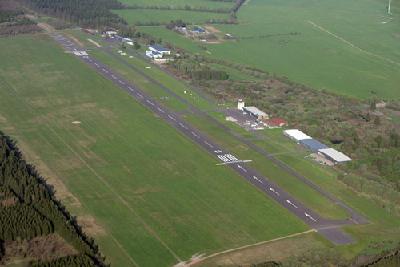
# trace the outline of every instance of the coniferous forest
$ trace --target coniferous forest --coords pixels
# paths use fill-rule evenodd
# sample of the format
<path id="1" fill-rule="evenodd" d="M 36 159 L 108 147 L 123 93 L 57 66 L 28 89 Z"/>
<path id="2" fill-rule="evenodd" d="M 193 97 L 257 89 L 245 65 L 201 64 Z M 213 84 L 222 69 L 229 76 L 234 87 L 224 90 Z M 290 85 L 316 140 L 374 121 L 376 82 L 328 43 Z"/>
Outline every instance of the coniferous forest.
<path id="1" fill-rule="evenodd" d="M 38 173 L 33 166 L 29 165 L 23 158 L 15 143 L 11 139 L 0 132 L 0 265 L 4 263 L 4 258 L 7 253 L 7 244 L 11 244 L 23 240 L 30 240 L 34 238 L 43 238 L 49 235 L 56 234 L 62 238 L 74 251 L 73 255 L 67 255 L 48 261 L 44 261 L 41 259 L 33 260 L 29 264 L 36 267 L 43 266 L 105 266 L 104 259 L 100 254 L 98 248 L 93 239 L 85 235 L 75 219 L 69 213 L 66 209 L 54 196 L 52 189 Z M 13 255 L 23 258 L 25 255 Z"/>

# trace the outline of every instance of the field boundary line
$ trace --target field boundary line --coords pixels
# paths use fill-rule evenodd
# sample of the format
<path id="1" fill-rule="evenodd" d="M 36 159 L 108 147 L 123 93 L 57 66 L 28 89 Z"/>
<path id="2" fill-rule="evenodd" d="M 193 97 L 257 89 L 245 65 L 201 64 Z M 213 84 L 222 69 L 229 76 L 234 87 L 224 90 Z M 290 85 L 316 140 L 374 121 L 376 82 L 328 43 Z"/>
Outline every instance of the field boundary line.
<path id="1" fill-rule="evenodd" d="M 308 20 L 307 22 L 316 28 L 330 35 L 344 43 L 357 50 L 368 55 L 388 62 L 395 65 L 400 66 L 400 63 L 382 56 L 363 49 L 354 44 L 340 36 L 336 35 L 338 34 L 333 33 L 321 26 L 312 21 Z"/>
<path id="2" fill-rule="evenodd" d="M 214 257 L 238 251 L 249 248 L 254 247 L 261 245 L 266 244 L 273 242 L 278 241 L 289 238 L 295 237 L 306 234 L 317 232 L 317 230 L 315 229 L 311 229 L 306 231 L 292 234 L 290 235 L 280 237 L 251 244 L 235 248 L 230 249 L 223 251 L 214 253 L 204 257 L 198 258 L 198 259 L 191 262 L 184 262 L 180 263 L 181 265 L 177 264 L 176 267 L 186 267 L 193 266 L 207 259 L 214 258 Z"/>

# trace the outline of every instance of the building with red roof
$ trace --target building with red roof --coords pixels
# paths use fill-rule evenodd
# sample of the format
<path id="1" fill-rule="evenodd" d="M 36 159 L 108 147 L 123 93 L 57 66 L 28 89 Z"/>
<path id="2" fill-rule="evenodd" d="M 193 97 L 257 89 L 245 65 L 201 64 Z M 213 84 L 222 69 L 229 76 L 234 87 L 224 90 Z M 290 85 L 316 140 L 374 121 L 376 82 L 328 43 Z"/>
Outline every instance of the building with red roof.
<path id="1" fill-rule="evenodd" d="M 270 119 L 264 120 L 264 123 L 267 124 L 268 127 L 280 127 L 287 126 L 287 121 L 281 118 L 274 118 Z"/>

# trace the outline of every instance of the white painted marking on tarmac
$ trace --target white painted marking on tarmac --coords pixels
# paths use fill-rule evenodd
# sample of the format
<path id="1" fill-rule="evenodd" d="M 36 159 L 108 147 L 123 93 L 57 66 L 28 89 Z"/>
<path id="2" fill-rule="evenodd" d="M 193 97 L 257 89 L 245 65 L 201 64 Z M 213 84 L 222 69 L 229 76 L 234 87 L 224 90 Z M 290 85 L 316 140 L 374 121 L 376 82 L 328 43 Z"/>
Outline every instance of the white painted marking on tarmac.
<path id="1" fill-rule="evenodd" d="M 180 123 L 179 124 L 180 126 L 185 129 L 188 129 L 184 124 Z"/>
<path id="2" fill-rule="evenodd" d="M 100 65 L 98 63 L 94 63 L 94 65 L 98 67 Z"/>
<path id="3" fill-rule="evenodd" d="M 211 148 L 214 148 L 212 147 L 214 146 L 206 141 L 204 141 L 205 144 Z"/>
<path id="4" fill-rule="evenodd" d="M 109 73 L 107 72 L 109 71 L 104 68 L 101 70 L 106 73 Z"/>
<path id="5" fill-rule="evenodd" d="M 248 171 L 240 165 L 238 163 L 237 167 L 243 171 L 246 172 Z"/>
<path id="6" fill-rule="evenodd" d="M 253 176 L 253 180 L 254 179 L 257 181 L 262 184 L 264 182 L 256 176 Z"/>
<path id="7" fill-rule="evenodd" d="M 146 102 L 153 106 L 156 105 L 154 103 L 149 100 L 146 100 Z"/>
<path id="8" fill-rule="evenodd" d="M 128 89 L 132 92 L 133 92 L 133 88 L 132 87 L 128 87 Z"/>
<path id="9" fill-rule="evenodd" d="M 280 196 L 280 193 L 273 188 L 271 187 L 270 186 L 269 190 L 276 194 L 278 196 Z"/>
<path id="10" fill-rule="evenodd" d="M 238 161 L 238 159 L 234 156 L 230 154 L 226 154 L 226 156 L 229 160 L 234 161 Z"/>
<path id="11" fill-rule="evenodd" d="M 111 76 L 113 79 L 117 79 L 117 77 L 116 76 L 112 74 Z"/>
<path id="12" fill-rule="evenodd" d="M 176 119 L 170 115 L 168 115 L 168 119 L 169 118 L 174 121 L 176 121 Z"/>
<path id="13" fill-rule="evenodd" d="M 298 208 L 294 203 L 289 200 L 286 200 L 287 203 L 297 209 Z"/>
<path id="14" fill-rule="evenodd" d="M 318 221 L 306 212 L 304 213 L 306 217 L 307 217 L 311 220 L 315 222 Z"/>
<path id="15" fill-rule="evenodd" d="M 224 151 L 218 150 L 214 150 L 214 153 L 222 153 Z"/>
<path id="16" fill-rule="evenodd" d="M 199 138 L 199 135 L 198 135 L 194 132 L 192 130 L 191 134 L 196 137 Z"/>
<path id="17" fill-rule="evenodd" d="M 157 110 L 162 113 L 165 113 L 165 111 L 158 107 Z"/>

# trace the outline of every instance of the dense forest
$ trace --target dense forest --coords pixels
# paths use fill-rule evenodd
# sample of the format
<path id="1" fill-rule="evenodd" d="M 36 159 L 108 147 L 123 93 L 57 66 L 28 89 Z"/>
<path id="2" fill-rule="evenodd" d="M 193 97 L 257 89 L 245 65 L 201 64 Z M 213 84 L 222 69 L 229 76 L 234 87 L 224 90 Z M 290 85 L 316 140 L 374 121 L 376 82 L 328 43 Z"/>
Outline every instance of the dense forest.
<path id="1" fill-rule="evenodd" d="M 31 240 L 34 238 L 44 238 L 50 235 L 58 235 L 64 244 L 72 248 L 68 250 L 74 255 L 66 255 L 47 262 L 39 257 L 30 263 L 31 266 L 104 266 L 104 259 L 100 254 L 98 248 L 93 239 L 84 234 L 74 218 L 68 212 L 60 202 L 55 199 L 52 189 L 38 173 L 33 166 L 26 163 L 16 145 L 11 139 L 0 132 L 0 265 L 6 262 L 9 257 L 24 259 L 27 255 L 10 254 L 8 250 L 18 242 L 22 240 Z"/>
<path id="2" fill-rule="evenodd" d="M 60 18 L 66 21 L 89 27 L 99 27 L 108 26 L 117 27 L 122 24 L 126 24 L 126 22 L 117 15 L 112 13 L 110 9 L 119 9 L 123 7 L 121 3 L 116 0 L 78 0 L 80 1 L 72 0 L 21 0 L 30 8 L 38 12 Z"/>

